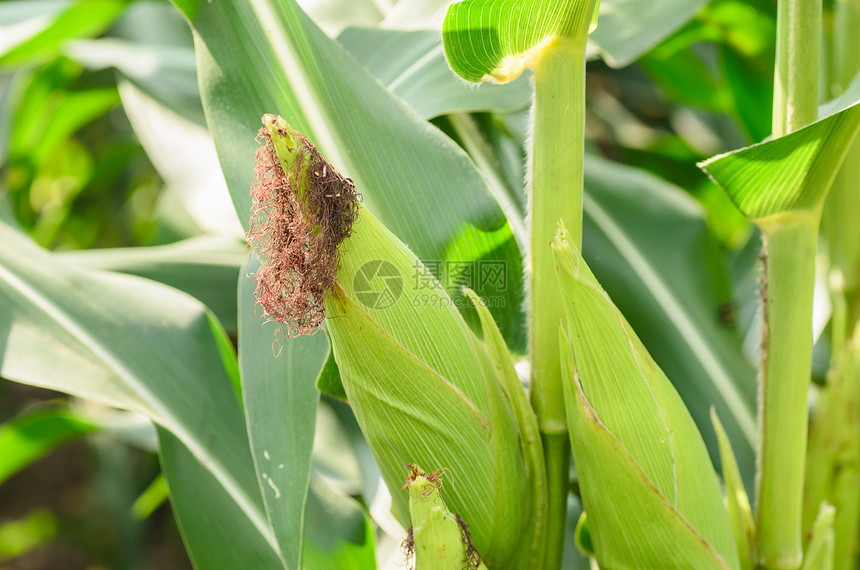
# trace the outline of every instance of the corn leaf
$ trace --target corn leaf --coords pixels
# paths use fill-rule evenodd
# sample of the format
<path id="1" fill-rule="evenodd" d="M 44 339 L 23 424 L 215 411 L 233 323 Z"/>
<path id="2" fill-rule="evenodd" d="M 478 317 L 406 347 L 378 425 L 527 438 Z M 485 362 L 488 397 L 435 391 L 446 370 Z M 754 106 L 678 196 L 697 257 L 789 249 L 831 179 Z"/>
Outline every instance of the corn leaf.
<path id="1" fill-rule="evenodd" d="M 821 119 L 788 135 L 713 157 L 699 165 L 717 184 L 721 185 L 738 208 L 750 219 L 760 223 L 777 216 L 805 212 L 819 212 L 832 183 L 860 126 L 860 76 L 839 99 L 823 107 Z"/>
<path id="2" fill-rule="evenodd" d="M 185 292 L 201 301 L 213 311 L 228 332 L 237 331 L 236 278 L 247 255 L 245 244 L 234 238 L 211 236 L 201 236 L 162 246 L 123 248 L 107 248 L 61 252 L 58 256 L 80 267 L 130 274 L 156 281 Z"/>
<path id="3" fill-rule="evenodd" d="M 345 29 L 338 37 L 338 42 L 360 62 L 396 96 L 406 102 L 423 117 L 430 118 L 454 112 L 494 111 L 507 112 L 522 109 L 530 103 L 532 90 L 527 77 L 522 77 L 506 87 L 488 84 L 476 89 L 468 84 L 454 79 L 445 60 L 441 38 L 437 32 L 396 30 L 380 28 L 356 28 Z"/>
<path id="4" fill-rule="evenodd" d="M 605 483 L 617 475 L 609 474 L 632 461 L 647 483 L 638 482 L 643 498 L 656 492 L 664 504 L 660 509 L 670 509 L 691 527 L 683 532 L 675 525 L 678 541 L 705 543 L 715 566 L 737 568 L 737 557 L 717 480 L 698 430 L 677 393 L 603 290 L 561 227 L 553 243 L 568 330 L 563 332 L 572 342 L 562 342 L 565 394 L 569 414 L 579 416 L 569 419 L 574 458 L 582 474 L 583 500 L 589 519 L 599 561 L 626 559 L 631 567 L 650 567 L 640 550 L 645 545 L 619 536 L 631 530 L 620 521 L 650 516 L 638 510 L 645 505 L 628 502 L 630 490 L 623 494 Z M 598 436 L 604 447 L 610 440 L 619 448 L 609 454 L 614 460 L 599 459 L 590 448 L 590 438 Z M 667 550 L 662 554 L 671 560 L 673 555 L 667 552 L 676 548 L 675 539 L 648 548 Z M 587 432 L 579 433 L 574 422 L 582 429 L 588 424 Z M 606 500 L 613 497 L 624 497 L 623 501 Z M 692 529 L 695 539 L 685 536 Z M 624 518 L 615 518 L 628 508 Z M 693 556 L 694 549 L 683 556 Z"/>
<path id="5" fill-rule="evenodd" d="M 164 470 L 174 496 L 176 511 L 186 544 L 198 568 L 242 567 L 283 568 L 274 536 L 266 521 L 259 489 L 256 482 L 242 413 L 237 401 L 238 377 L 233 349 L 220 326 L 197 300 L 173 289 L 138 277 L 81 269 L 41 249 L 14 226 L 5 210 L 0 211 L 0 326 L 0 377 L 56 390 L 143 414 L 158 424 Z"/>
<path id="6" fill-rule="evenodd" d="M 255 461 L 259 486 L 266 506 L 267 518 L 285 552 L 302 552 L 303 509 L 296 509 L 293 505 L 304 505 L 307 499 L 316 412 L 319 395 L 314 383 L 329 353 L 328 341 L 324 333 L 290 339 L 278 340 L 279 324 L 268 321 L 258 308 L 254 294 L 255 283 L 246 277 L 257 270 L 259 263 L 255 255 L 239 276 L 239 362 L 250 442 Z M 286 411 L 296 426 L 307 426 L 307 429 L 272 429 L 283 424 Z M 300 560 L 289 560 L 289 566 L 299 568 Z M 272 351 L 281 352 L 277 359 Z"/>
<path id="7" fill-rule="evenodd" d="M 542 52 L 555 38 L 578 39 L 584 42 L 597 5 L 595 0 L 525 0 L 514 2 L 499 0 L 465 0 L 450 4 L 443 23 L 443 42 L 447 59 L 455 73 L 468 81 L 475 82 L 490 80 L 501 83 L 513 80 L 540 58 Z"/>

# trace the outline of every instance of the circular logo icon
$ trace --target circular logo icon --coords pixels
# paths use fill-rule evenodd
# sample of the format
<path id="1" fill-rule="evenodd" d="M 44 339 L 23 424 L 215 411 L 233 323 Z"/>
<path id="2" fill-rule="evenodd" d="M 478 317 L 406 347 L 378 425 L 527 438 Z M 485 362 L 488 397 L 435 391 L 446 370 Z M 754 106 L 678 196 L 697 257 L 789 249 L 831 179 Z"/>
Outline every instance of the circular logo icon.
<path id="1" fill-rule="evenodd" d="M 390 307 L 396 303 L 403 291 L 403 278 L 395 266 L 384 260 L 373 260 L 365 263 L 360 267 L 354 278 L 353 283 L 356 299 L 365 306 L 372 309 L 384 309 Z"/>

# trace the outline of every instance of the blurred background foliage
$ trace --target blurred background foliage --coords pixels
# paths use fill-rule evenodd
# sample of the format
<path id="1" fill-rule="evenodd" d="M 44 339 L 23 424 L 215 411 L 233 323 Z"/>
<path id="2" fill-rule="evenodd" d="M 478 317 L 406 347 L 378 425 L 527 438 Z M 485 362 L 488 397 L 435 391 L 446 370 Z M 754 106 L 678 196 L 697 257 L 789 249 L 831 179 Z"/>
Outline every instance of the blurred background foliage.
<path id="1" fill-rule="evenodd" d="M 37 243 L 88 267 L 121 271 L 155 279 L 196 295 L 212 309 L 236 341 L 236 277 L 247 252 L 206 125 L 197 87 L 193 37 L 183 17 L 165 0 L 7 0 L 0 3 L 0 197 Z M 710 236 L 723 262 L 723 282 L 712 285 L 727 292 L 715 318 L 741 337 L 748 359 L 755 359 L 755 284 L 752 269 L 757 260 L 758 239 L 751 227 L 695 165 L 701 159 L 764 139 L 770 132 L 776 0 L 714 0 L 703 3 L 691 20 L 631 65 L 616 70 L 596 58 L 588 65 L 587 126 L 589 153 L 648 171 L 686 191 L 702 206 Z M 0 382 L 0 567 L 5 569 L 190 568 L 166 499 L 167 489 L 159 474 L 154 429 L 133 415 L 96 407 L 47 391 L 4 381 Z M 370 68 L 375 64 L 362 56 L 364 27 L 433 28 L 442 2 L 415 3 L 408 0 L 305 0 L 302 4 L 320 26 Z M 429 108 L 421 112 L 461 144 L 464 125 L 477 125 L 502 161 L 497 165 L 508 187 L 519 188 L 523 179 L 523 150 L 529 89 L 525 83 L 512 95 L 505 93 L 494 112 L 461 112 L 437 115 Z M 370 503 L 374 489 L 362 489 L 360 472 L 374 469 L 347 408 L 327 399 L 319 414 L 315 468 Z M 411 33 L 400 40 L 417 46 L 437 36 Z M 819 375 L 826 369 L 826 346 L 817 349 Z M 385 83 L 386 61 L 374 73 Z M 512 198 L 523 209 L 524 196 Z"/>

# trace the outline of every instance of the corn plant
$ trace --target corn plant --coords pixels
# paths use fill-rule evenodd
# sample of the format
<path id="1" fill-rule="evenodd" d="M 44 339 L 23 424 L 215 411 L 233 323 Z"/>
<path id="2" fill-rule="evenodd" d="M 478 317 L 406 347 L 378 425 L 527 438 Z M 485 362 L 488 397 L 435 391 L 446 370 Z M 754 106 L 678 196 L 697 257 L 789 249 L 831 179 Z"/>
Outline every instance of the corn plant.
<path id="1" fill-rule="evenodd" d="M 214 146 L 243 238 L 216 242 L 230 281 L 213 292 L 199 260 L 212 250 L 195 241 L 159 247 L 59 253 L 40 248 L 25 232 L 46 239 L 51 217 L 27 224 L 27 202 L 11 191 L 0 213 L 0 376 L 137 413 L 155 426 L 162 473 L 150 492 L 169 495 L 190 560 L 197 569 L 376 568 L 406 563 L 420 569 L 857 569 L 860 516 L 860 235 L 857 224 L 860 111 L 860 5 L 855 1 L 780 0 L 776 3 L 734 0 L 479 0 L 338 4 L 362 12 L 364 26 L 319 26 L 341 20 L 307 2 L 317 21 L 293 0 L 172 0 L 193 31 L 196 74 L 206 129 L 183 127 Z M 54 22 L 0 54 L 0 66 L 15 70 L 56 56 L 99 69 L 110 47 L 123 104 L 131 117 L 152 108 L 179 109 L 175 93 L 122 58 L 122 41 L 98 36 L 124 11 L 126 2 L 78 2 L 53 14 Z M 0 426 L 0 482 L 67 439 L 108 428 L 94 416 L 75 407 L 22 415 Z M 645 127 L 619 104 L 624 90 L 588 87 L 605 75 L 640 85 L 622 70 L 633 64 L 676 102 L 675 129 L 690 138 L 636 143 Z M 816 372 L 813 349 L 816 284 L 829 295 L 829 326 L 815 345 L 830 350 Z M 24 148 L 40 124 L 24 117 L 11 140 Z M 183 184 L 211 175 L 191 154 Z M 604 158 L 606 130 L 615 130 L 613 151 L 631 165 Z M 150 53 L 169 70 L 176 52 Z"/>

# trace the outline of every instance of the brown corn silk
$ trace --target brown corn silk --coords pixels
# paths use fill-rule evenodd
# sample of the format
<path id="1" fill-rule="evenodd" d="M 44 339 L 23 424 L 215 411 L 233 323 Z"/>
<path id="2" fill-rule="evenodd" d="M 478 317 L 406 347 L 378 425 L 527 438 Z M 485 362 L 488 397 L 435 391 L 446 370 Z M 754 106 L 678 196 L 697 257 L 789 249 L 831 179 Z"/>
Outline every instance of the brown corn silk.
<path id="1" fill-rule="evenodd" d="M 258 303 L 270 318 L 281 323 L 281 329 L 290 337 L 313 333 L 318 330 L 325 316 L 324 299 L 336 282 L 339 257 L 338 247 L 350 234 L 357 212 L 359 198 L 352 180 L 343 176 L 325 160 L 313 144 L 300 133 L 291 133 L 300 142 L 294 150 L 296 157 L 288 173 L 282 167 L 268 128 L 260 128 L 257 138 L 260 145 L 256 152 L 255 180 L 251 188 L 252 204 L 249 230 L 246 236 L 247 241 L 260 257 L 260 267 L 255 275 L 257 282 L 255 295 Z M 268 115 L 263 117 L 263 124 L 272 124 L 276 117 Z M 278 126 L 275 130 L 279 136 L 288 136 L 285 128 Z"/>

